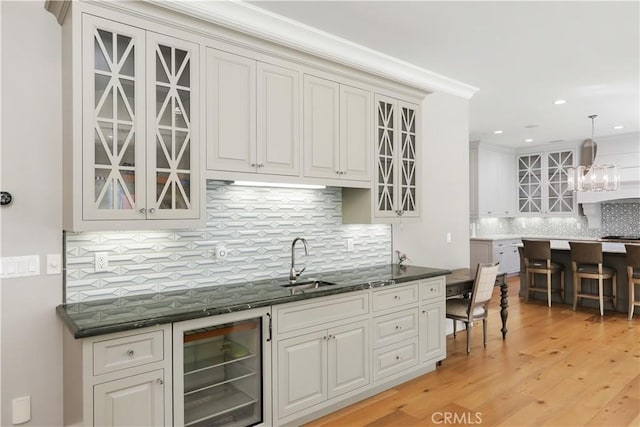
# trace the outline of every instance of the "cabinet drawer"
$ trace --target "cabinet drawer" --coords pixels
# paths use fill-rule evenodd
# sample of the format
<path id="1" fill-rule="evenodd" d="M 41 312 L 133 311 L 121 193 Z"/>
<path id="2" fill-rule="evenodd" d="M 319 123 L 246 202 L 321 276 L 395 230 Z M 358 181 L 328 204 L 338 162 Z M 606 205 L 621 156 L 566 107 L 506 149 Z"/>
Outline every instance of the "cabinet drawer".
<path id="1" fill-rule="evenodd" d="M 443 298 L 445 294 L 445 278 L 435 278 L 420 282 L 420 300 L 429 300 L 439 298 Z"/>
<path id="2" fill-rule="evenodd" d="M 418 309 L 414 308 L 400 312 L 374 318 L 373 335 L 374 348 L 381 347 L 417 336 L 418 330 Z"/>
<path id="3" fill-rule="evenodd" d="M 164 342 L 163 331 L 157 331 L 148 333 L 127 336 L 125 337 L 94 342 L 93 345 L 93 365 L 94 375 L 98 375 L 155 362 L 160 361 L 164 359 L 163 346 Z"/>
<path id="4" fill-rule="evenodd" d="M 373 311 L 376 312 L 403 306 L 407 304 L 418 302 L 418 287 L 417 283 L 412 285 L 401 286 L 395 286 L 392 288 L 373 292 Z"/>
<path id="5" fill-rule="evenodd" d="M 418 338 L 413 339 L 405 341 L 400 344 L 396 344 L 380 349 L 374 351 L 373 362 L 374 365 L 373 370 L 374 381 L 402 371 L 417 364 L 418 362 Z"/>
<path id="6" fill-rule="evenodd" d="M 277 332 L 281 334 L 292 331 L 318 325 L 325 325 L 330 322 L 341 320 L 369 313 L 369 297 L 368 293 L 361 293 L 359 294 L 344 294 L 339 296 L 308 303 L 296 303 L 292 306 L 276 309 Z"/>

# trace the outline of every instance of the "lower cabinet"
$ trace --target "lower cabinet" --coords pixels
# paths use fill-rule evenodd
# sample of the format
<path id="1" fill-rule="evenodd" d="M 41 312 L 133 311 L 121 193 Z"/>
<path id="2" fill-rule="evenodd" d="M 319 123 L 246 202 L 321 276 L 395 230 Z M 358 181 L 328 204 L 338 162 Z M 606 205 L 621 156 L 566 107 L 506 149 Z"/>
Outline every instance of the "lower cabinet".
<path id="1" fill-rule="evenodd" d="M 172 425 L 172 371 L 171 324 L 154 327 L 134 330 L 82 339 L 76 339 L 67 331 L 64 335 L 64 425 L 75 425 L 108 427 L 115 426 L 147 426 L 152 427 Z"/>
<path id="2" fill-rule="evenodd" d="M 286 339 L 279 341 L 277 347 L 278 371 L 276 388 L 278 396 L 278 414 L 282 418 L 368 384 L 369 380 L 369 319 Z"/>
<path id="3" fill-rule="evenodd" d="M 474 274 L 479 263 L 491 263 L 500 262 L 500 271 L 510 275 L 519 273 L 520 269 L 520 260 L 517 245 L 522 241 L 518 239 L 482 240 L 476 239 L 470 241 L 470 259 L 471 269 Z"/>
<path id="4" fill-rule="evenodd" d="M 154 426 L 171 425 L 165 418 L 165 371 L 161 369 L 146 373 L 95 385 L 93 394 L 94 422 L 96 426 Z"/>
<path id="5" fill-rule="evenodd" d="M 445 327 L 444 323 L 445 317 L 445 301 L 439 301 L 429 304 L 425 304 L 420 307 L 420 361 L 425 362 L 432 361 L 436 362 L 445 358 L 446 354 L 446 338 L 443 332 Z"/>

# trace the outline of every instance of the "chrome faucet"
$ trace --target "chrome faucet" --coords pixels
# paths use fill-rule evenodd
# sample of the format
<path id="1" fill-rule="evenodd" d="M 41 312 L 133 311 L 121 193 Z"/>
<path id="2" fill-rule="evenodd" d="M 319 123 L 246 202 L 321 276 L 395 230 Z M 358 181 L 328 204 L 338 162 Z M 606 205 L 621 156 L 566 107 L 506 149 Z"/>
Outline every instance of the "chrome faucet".
<path id="1" fill-rule="evenodd" d="M 296 271 L 295 266 L 295 246 L 298 240 L 303 242 L 305 253 L 308 257 L 308 247 L 307 242 L 304 238 L 298 237 L 293 240 L 291 247 L 291 259 L 290 280 L 293 284 L 296 280 L 302 273 L 307 267 L 302 268 L 299 272 Z"/>

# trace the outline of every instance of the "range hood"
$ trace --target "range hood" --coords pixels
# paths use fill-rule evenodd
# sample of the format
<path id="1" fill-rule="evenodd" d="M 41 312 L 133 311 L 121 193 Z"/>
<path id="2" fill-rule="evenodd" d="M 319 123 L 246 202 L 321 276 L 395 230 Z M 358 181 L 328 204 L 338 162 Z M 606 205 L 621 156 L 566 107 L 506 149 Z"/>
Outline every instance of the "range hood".
<path id="1" fill-rule="evenodd" d="M 601 228 L 601 203 L 617 201 L 626 202 L 640 201 L 640 132 L 599 138 L 597 144 L 598 146 L 594 163 L 599 164 L 617 164 L 620 177 L 620 185 L 618 190 L 614 191 L 592 192 L 577 192 L 577 203 L 581 204 L 584 214 L 587 218 L 589 228 Z"/>

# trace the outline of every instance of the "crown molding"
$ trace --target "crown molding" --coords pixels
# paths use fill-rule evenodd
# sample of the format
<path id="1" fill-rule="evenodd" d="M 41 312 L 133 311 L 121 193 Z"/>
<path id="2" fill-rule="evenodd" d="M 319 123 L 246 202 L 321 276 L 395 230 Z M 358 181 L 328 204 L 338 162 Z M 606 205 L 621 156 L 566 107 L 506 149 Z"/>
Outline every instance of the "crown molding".
<path id="1" fill-rule="evenodd" d="M 366 47 L 238 0 L 215 1 L 153 0 L 146 1 L 162 8 L 171 10 L 263 39 L 377 75 L 395 80 L 413 87 L 430 92 L 441 92 L 468 99 L 474 95 L 478 88 L 430 71 L 407 62 Z"/>
<path id="2" fill-rule="evenodd" d="M 46 10 L 53 14 L 56 18 L 58 23 L 62 25 L 71 5 L 71 1 L 67 0 L 45 0 L 44 6 Z"/>

